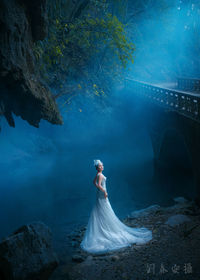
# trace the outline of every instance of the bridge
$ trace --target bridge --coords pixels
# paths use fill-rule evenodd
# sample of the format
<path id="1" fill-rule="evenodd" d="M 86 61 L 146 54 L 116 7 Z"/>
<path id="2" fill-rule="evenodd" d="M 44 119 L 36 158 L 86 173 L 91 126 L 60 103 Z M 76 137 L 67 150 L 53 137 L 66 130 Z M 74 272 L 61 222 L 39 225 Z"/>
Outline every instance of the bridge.
<path id="1" fill-rule="evenodd" d="M 176 137 L 183 142 L 188 158 L 189 163 L 193 171 L 193 175 L 195 191 L 195 200 L 200 206 L 200 80 L 179 77 L 175 83 L 152 84 L 128 78 L 126 80 L 126 90 L 136 95 L 142 99 L 145 110 L 149 112 L 147 116 L 147 125 L 151 139 L 154 155 L 154 177 L 159 176 L 161 166 L 168 166 L 173 165 L 173 156 L 170 157 L 176 147 L 173 146 L 178 144 Z"/>

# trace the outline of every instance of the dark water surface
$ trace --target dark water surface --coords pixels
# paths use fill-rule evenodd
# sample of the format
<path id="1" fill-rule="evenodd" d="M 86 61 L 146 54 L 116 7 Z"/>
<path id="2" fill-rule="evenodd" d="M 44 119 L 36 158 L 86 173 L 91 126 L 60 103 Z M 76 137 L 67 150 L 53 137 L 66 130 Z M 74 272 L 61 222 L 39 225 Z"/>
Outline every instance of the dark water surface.
<path id="1" fill-rule="evenodd" d="M 140 118 L 140 114 L 132 109 L 133 104 L 124 104 L 108 117 L 98 114 L 85 117 L 79 112 L 75 112 L 73 116 L 67 115 L 63 126 L 55 126 L 41 120 L 40 129 L 32 127 L 19 118 L 15 117 L 16 125 L 15 129 L 9 127 L 2 118 L 2 131 L 0 137 L 0 167 L 1 173 L 0 196 L 0 238 L 7 236 L 23 224 L 41 220 L 51 227 L 56 236 L 62 230 L 62 236 L 66 235 L 78 226 L 87 224 L 91 210 L 95 202 L 96 189 L 92 182 L 96 171 L 93 165 L 93 159 L 101 159 L 104 163 L 105 170 L 103 172 L 107 179 L 107 188 L 109 199 L 114 211 L 119 218 L 123 218 L 134 210 L 144 208 L 154 204 L 164 206 L 173 204 L 173 197 L 182 195 L 188 197 L 193 195 L 192 178 L 190 167 L 186 165 L 187 173 L 177 166 L 177 170 L 172 172 L 168 170 L 164 172 L 160 181 L 154 181 L 153 176 L 153 152 L 150 137 L 144 123 Z M 181 153 L 185 155 L 184 147 Z"/>

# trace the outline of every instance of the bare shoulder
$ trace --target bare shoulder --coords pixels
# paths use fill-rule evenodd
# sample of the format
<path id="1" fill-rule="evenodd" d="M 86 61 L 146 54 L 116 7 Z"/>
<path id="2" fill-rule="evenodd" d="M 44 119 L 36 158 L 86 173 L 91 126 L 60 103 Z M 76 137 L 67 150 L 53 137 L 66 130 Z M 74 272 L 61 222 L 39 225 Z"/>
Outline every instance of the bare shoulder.
<path id="1" fill-rule="evenodd" d="M 97 177 L 102 178 L 103 178 L 103 174 L 101 173 L 97 173 Z"/>

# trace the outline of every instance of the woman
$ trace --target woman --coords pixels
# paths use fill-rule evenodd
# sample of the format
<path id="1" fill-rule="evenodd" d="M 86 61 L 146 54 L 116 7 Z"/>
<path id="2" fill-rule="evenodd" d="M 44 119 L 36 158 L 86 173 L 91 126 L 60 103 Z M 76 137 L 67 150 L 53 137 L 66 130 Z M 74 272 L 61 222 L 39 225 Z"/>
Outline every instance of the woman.
<path id="1" fill-rule="evenodd" d="M 80 246 L 83 250 L 93 254 L 103 253 L 119 249 L 123 247 L 131 246 L 131 243 L 142 244 L 146 243 L 152 239 L 152 232 L 145 227 L 137 228 L 128 227 L 118 219 L 113 210 L 109 201 L 106 186 L 106 178 L 102 172 L 104 169 L 103 163 L 99 160 L 94 160 L 94 164 L 96 168 L 97 172 L 93 182 L 97 188 L 96 197 L 96 202 L 92 210 L 85 233 L 82 241 Z"/>

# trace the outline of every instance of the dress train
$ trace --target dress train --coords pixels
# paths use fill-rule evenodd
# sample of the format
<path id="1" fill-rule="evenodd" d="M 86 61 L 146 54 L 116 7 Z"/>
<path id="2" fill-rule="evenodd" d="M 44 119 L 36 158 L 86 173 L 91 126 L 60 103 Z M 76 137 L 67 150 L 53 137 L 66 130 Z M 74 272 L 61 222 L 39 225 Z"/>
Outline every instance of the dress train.
<path id="1" fill-rule="evenodd" d="M 96 196 L 96 202 L 94 206 L 90 215 L 89 219 L 83 239 L 80 246 L 83 250 L 93 254 L 104 253 L 116 250 L 124 247 L 131 246 L 132 243 L 139 244 L 144 244 L 152 239 L 152 231 L 144 227 L 134 228 L 127 226 L 123 223 L 120 220 L 115 214 L 112 208 L 108 198 L 104 198 L 104 194 L 101 190 L 97 189 Z M 106 177 L 104 176 L 102 180 L 101 186 L 106 190 Z"/>

